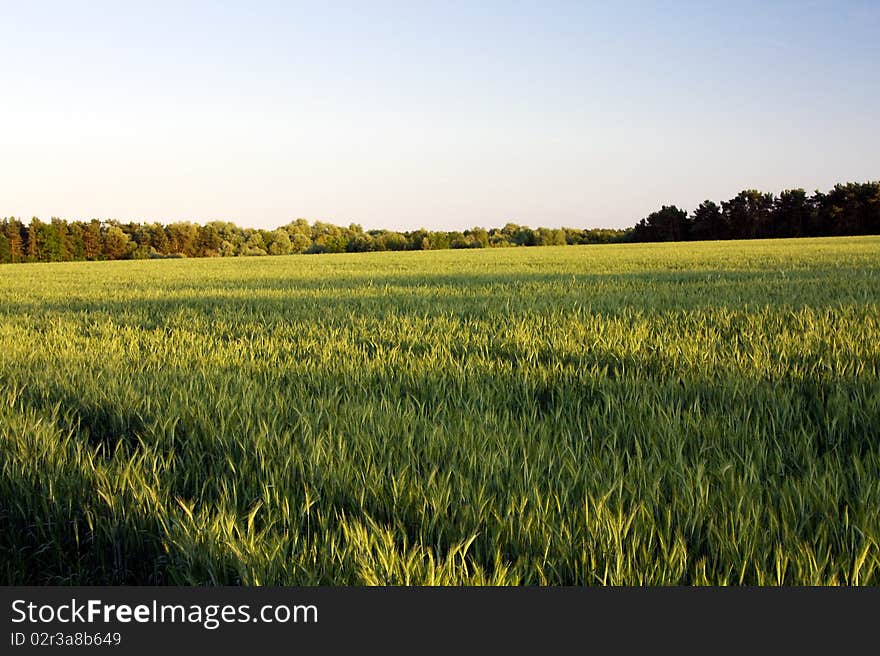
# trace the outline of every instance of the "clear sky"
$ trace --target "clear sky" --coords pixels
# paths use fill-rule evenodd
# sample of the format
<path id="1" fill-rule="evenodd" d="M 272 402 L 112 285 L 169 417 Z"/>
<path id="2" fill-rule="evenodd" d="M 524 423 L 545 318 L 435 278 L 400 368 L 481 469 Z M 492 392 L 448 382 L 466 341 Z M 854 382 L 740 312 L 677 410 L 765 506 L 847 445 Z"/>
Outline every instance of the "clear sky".
<path id="1" fill-rule="evenodd" d="M 742 189 L 827 188 L 838 182 L 880 179 L 880 2 L 516 2 L 415 0 L 339 2 L 29 2 L 0 0 L 0 215 L 135 220 L 231 220 L 248 227 L 274 227 L 299 217 L 393 229 L 491 227 L 510 221 L 536 226 L 628 226 L 664 203 L 691 209 L 705 197 L 723 201 Z"/>

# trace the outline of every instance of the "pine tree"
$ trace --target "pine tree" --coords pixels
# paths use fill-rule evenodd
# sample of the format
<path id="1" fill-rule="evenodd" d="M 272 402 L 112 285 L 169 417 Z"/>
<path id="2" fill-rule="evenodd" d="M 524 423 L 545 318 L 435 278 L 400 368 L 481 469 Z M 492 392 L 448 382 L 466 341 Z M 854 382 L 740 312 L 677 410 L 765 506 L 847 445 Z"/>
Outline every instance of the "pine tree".
<path id="1" fill-rule="evenodd" d="M 24 248 L 21 233 L 22 225 L 17 219 L 11 219 L 7 222 L 6 229 L 6 236 L 9 242 L 10 254 L 10 261 L 14 263 L 24 261 Z"/>

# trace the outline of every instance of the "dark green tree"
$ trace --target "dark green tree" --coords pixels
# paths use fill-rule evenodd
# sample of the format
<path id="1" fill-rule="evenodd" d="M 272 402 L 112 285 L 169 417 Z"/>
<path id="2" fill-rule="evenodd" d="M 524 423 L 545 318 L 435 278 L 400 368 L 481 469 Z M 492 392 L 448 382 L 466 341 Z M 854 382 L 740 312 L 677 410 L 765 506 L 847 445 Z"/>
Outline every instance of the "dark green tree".
<path id="1" fill-rule="evenodd" d="M 24 239 L 22 235 L 24 228 L 21 222 L 14 218 L 7 220 L 5 234 L 8 240 L 10 252 L 10 262 L 16 263 L 25 261 L 25 254 Z"/>
<path id="2" fill-rule="evenodd" d="M 690 237 L 695 240 L 719 240 L 728 239 L 730 233 L 726 218 L 717 204 L 710 200 L 705 200 L 694 211 L 691 218 Z"/>
<path id="3" fill-rule="evenodd" d="M 660 210 L 652 213 L 638 223 L 635 228 L 635 241 L 678 241 L 688 238 L 689 224 L 687 212 L 676 207 L 676 206 L 663 206 Z"/>
<path id="4" fill-rule="evenodd" d="M 5 233 L 5 228 L 5 224 L 1 226 L 4 230 L 0 230 L 0 263 L 9 263 L 12 261 L 11 250 L 9 240 Z"/>
<path id="5" fill-rule="evenodd" d="M 730 236 L 735 239 L 746 239 L 766 237 L 770 236 L 770 226 L 774 201 L 774 196 L 752 189 L 741 191 L 737 196 L 730 200 L 722 203 L 722 209 L 730 230 Z"/>
<path id="6" fill-rule="evenodd" d="M 814 211 L 814 205 L 803 189 L 792 189 L 782 191 L 779 196 L 775 199 L 773 207 L 773 236 L 784 237 L 798 237 L 811 235 L 815 224 Z"/>

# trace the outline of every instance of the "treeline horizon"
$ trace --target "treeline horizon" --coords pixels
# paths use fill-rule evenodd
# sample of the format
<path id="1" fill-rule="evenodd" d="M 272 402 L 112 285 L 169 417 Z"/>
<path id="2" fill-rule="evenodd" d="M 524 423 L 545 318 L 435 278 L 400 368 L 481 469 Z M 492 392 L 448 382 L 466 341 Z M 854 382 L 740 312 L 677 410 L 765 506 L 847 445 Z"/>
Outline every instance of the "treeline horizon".
<path id="1" fill-rule="evenodd" d="M 871 182 L 836 184 L 827 194 L 817 190 L 810 196 L 801 188 L 784 190 L 778 196 L 753 189 L 743 190 L 732 199 L 719 204 L 706 199 L 691 213 L 672 205 L 663 207 L 638 222 L 632 230 L 631 237 L 634 242 L 688 241 L 869 235 L 880 234 L 880 180 Z"/>
<path id="2" fill-rule="evenodd" d="M 163 224 L 159 222 L 122 222 L 115 220 L 68 221 L 53 217 L 48 223 L 34 216 L 29 223 L 11 217 L 0 220 L 0 263 L 79 261 L 191 257 L 224 257 L 282 255 L 292 254 L 419 250 L 674 241 L 687 241 L 880 234 L 880 182 L 837 184 L 831 191 L 808 194 L 802 189 L 787 189 L 776 195 L 751 189 L 719 204 L 707 199 L 690 213 L 673 205 L 664 206 L 630 228 L 533 228 L 508 222 L 502 229 L 476 227 L 462 231 L 431 231 L 423 229 L 402 232 L 379 229 L 365 231 L 356 223 L 344 228 L 330 223 L 298 219 L 275 229 L 243 228 L 231 222 L 215 221 L 202 224 L 185 221 Z"/>

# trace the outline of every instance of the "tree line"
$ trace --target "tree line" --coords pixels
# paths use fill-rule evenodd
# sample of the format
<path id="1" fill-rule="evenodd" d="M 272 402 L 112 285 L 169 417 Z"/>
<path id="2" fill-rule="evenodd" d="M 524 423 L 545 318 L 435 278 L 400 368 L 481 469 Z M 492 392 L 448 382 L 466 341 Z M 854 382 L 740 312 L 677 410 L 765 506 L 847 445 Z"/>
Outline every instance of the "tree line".
<path id="1" fill-rule="evenodd" d="M 664 206 L 628 229 L 531 228 L 508 222 L 503 228 L 484 229 L 478 226 L 465 231 L 412 231 L 364 230 L 357 224 L 342 227 L 319 221 L 300 219 L 273 230 L 242 228 L 230 222 L 212 222 L 202 225 L 186 221 L 167 224 L 92 220 L 70 222 L 53 217 L 48 223 L 34 217 L 27 224 L 13 217 L 0 220 L 0 263 L 193 257 L 285 255 L 295 253 L 322 253 L 419 250 L 638 242 L 880 234 L 880 182 L 838 184 L 827 193 L 817 191 L 810 196 L 802 189 L 786 190 L 777 195 L 747 189 L 720 205 L 707 199 L 691 213 L 673 206 Z"/>
<path id="2" fill-rule="evenodd" d="M 162 224 L 91 220 L 70 222 L 56 218 L 48 222 L 33 217 L 27 225 L 14 217 L 0 220 L 0 262 L 53 262 L 75 260 L 110 260 L 185 257 L 217 257 L 283 255 L 298 253 L 322 253 L 421 250 L 604 243 L 622 241 L 628 238 L 628 231 L 615 229 L 531 228 L 510 223 L 501 228 L 488 230 L 478 227 L 463 231 L 430 231 L 422 229 L 406 232 L 379 230 L 364 231 L 358 224 L 342 227 L 318 221 L 311 223 L 302 218 L 273 230 L 242 228 L 230 222 L 212 222 L 202 225 L 189 222 Z"/>
<path id="3" fill-rule="evenodd" d="M 778 196 L 752 189 L 742 191 L 732 199 L 718 204 L 708 199 L 690 213 L 675 206 L 664 206 L 637 223 L 631 234 L 632 240 L 639 242 L 804 237 L 880 234 L 880 182 L 836 184 L 827 194 L 817 190 L 810 196 L 802 189 L 783 190 Z"/>

